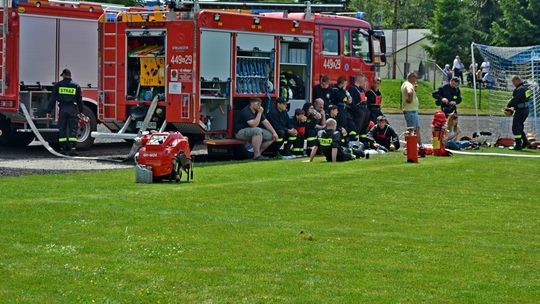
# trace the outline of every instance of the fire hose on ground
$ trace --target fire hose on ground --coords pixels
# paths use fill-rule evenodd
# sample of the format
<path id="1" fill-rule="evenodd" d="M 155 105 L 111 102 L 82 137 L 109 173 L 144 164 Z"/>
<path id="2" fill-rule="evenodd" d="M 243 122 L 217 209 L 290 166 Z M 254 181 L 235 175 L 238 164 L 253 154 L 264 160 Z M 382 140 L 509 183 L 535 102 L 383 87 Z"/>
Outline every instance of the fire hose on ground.
<path id="1" fill-rule="evenodd" d="M 157 95 L 152 101 L 149 107 L 146 115 L 143 121 L 139 130 L 137 138 L 135 139 L 128 155 L 122 159 L 102 158 L 98 157 L 94 157 L 72 156 L 62 154 L 54 150 L 49 144 L 43 137 L 37 128 L 32 119 L 25 105 L 21 102 L 20 106 L 25 117 L 28 123 L 36 138 L 46 149 L 50 153 L 55 156 L 68 159 L 82 160 L 106 161 L 111 162 L 120 163 L 132 160 L 134 156 L 137 152 L 139 148 L 140 144 L 138 139 L 142 134 L 143 132 L 147 130 L 150 120 L 157 106 L 158 99 Z"/>

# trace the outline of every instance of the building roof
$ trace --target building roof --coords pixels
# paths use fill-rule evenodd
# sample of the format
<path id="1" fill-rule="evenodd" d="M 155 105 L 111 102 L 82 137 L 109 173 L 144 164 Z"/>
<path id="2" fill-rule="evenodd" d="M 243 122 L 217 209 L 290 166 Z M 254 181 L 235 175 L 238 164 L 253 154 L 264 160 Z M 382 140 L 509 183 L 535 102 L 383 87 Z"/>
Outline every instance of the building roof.
<path id="1" fill-rule="evenodd" d="M 403 49 L 422 40 L 426 39 L 428 38 L 424 37 L 432 32 L 428 29 L 397 29 L 397 44 L 396 48 L 398 52 Z M 389 29 L 390 30 L 383 30 L 386 37 L 387 50 L 387 54 L 393 54 L 393 30 Z"/>

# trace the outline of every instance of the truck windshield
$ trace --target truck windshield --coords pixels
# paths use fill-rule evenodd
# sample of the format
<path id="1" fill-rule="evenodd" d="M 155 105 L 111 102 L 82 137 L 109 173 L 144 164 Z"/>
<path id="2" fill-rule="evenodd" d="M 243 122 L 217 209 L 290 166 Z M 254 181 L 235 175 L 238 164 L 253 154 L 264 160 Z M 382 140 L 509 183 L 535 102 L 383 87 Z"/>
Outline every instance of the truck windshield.
<path id="1" fill-rule="evenodd" d="M 352 40 L 353 54 L 355 57 L 359 57 L 363 59 L 367 64 L 372 62 L 370 51 L 370 36 L 365 30 L 361 29 L 362 30 L 357 30 L 353 31 Z"/>

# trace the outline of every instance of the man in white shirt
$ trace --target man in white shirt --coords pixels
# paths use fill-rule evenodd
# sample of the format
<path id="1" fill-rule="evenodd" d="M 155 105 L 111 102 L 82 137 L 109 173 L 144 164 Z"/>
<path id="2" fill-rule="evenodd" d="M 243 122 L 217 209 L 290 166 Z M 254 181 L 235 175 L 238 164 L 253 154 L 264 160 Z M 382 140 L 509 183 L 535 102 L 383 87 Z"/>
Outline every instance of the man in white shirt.
<path id="1" fill-rule="evenodd" d="M 462 62 L 461 61 L 459 56 L 456 56 L 453 62 L 453 66 L 452 69 L 454 73 L 454 77 L 459 77 L 461 81 L 462 84 L 463 82 L 463 74 L 464 66 Z"/>
<path id="2" fill-rule="evenodd" d="M 409 73 L 407 76 L 407 80 L 403 83 L 401 87 L 402 105 L 404 115 L 406 122 L 407 128 L 414 128 L 417 135 L 419 145 L 422 146 L 421 138 L 420 134 L 419 117 L 418 111 L 419 109 L 419 102 L 416 94 L 417 80 L 417 75 L 414 73 Z"/>
<path id="3" fill-rule="evenodd" d="M 489 74 L 490 66 L 490 62 L 488 60 L 484 60 L 486 61 L 482 62 L 481 66 L 482 74 L 482 78 L 484 78 L 484 77 L 488 72 Z"/>

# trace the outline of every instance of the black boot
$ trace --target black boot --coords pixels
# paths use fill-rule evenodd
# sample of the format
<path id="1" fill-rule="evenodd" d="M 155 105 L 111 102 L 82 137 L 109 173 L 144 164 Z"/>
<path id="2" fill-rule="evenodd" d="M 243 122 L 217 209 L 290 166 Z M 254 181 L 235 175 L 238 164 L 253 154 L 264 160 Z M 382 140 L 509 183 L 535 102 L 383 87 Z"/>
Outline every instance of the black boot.
<path id="1" fill-rule="evenodd" d="M 515 138 L 515 141 L 514 150 L 518 151 L 522 150 L 522 139 L 520 138 Z"/>
<path id="2" fill-rule="evenodd" d="M 60 144 L 60 153 L 66 155 L 69 153 L 70 149 L 69 144 L 68 142 L 63 142 L 65 143 Z"/>
<path id="3" fill-rule="evenodd" d="M 76 156 L 79 154 L 76 151 L 76 143 L 74 142 L 69 142 L 69 155 L 72 156 Z"/>

